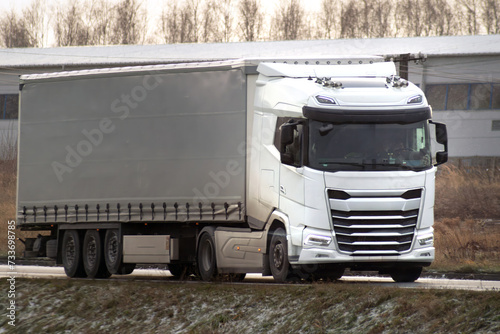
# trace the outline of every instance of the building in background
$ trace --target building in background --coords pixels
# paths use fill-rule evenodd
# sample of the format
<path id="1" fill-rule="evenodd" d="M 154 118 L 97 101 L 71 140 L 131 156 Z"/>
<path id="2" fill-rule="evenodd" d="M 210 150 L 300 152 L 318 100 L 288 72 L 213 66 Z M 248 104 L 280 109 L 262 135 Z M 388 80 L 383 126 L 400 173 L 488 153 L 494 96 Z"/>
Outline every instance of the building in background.
<path id="1" fill-rule="evenodd" d="M 380 56 L 396 61 L 401 75 L 421 87 L 425 92 L 434 112 L 434 119 L 448 124 L 449 150 L 450 156 L 468 164 L 485 163 L 494 163 L 500 155 L 500 35 L 462 36 L 361 39 L 230 43 L 110 46 L 50 48 L 38 49 L 0 49 L 0 146 L 12 146 L 17 136 L 18 77 L 22 74 L 65 71 L 124 66 L 167 64 L 246 58 L 275 58 L 279 60 L 298 58 L 328 58 L 352 56 Z"/>

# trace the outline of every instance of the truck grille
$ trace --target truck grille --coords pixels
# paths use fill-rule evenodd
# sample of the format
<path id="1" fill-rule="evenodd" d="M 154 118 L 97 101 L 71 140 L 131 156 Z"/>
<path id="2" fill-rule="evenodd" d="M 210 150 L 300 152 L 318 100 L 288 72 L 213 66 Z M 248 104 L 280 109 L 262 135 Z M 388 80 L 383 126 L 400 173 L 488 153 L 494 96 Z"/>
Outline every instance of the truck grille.
<path id="1" fill-rule="evenodd" d="M 407 191 L 380 191 L 374 192 L 350 191 L 328 190 L 334 232 L 339 250 L 354 256 L 399 255 L 411 249 L 417 223 L 421 201 L 422 189 L 415 189 Z"/>

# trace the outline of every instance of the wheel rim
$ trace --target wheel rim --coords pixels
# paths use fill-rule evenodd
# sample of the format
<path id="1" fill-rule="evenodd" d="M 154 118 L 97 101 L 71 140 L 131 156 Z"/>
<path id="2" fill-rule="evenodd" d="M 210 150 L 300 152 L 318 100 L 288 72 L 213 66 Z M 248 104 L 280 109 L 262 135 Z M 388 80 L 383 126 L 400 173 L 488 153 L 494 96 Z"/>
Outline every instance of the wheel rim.
<path id="1" fill-rule="evenodd" d="M 71 267 L 75 261 L 76 254 L 75 240 L 72 238 L 70 238 L 66 244 L 65 250 L 65 254 L 66 260 L 68 267 Z"/>
<path id="2" fill-rule="evenodd" d="M 95 237 L 91 237 L 91 239 L 88 244 L 87 247 L 87 261 L 90 267 L 94 267 L 96 263 L 97 259 L 97 243 Z"/>
<path id="3" fill-rule="evenodd" d="M 275 268 L 276 268 L 279 270 L 281 270 L 284 262 L 284 245 L 281 243 L 277 243 L 274 249 L 274 253 L 273 260 Z"/>
<path id="4" fill-rule="evenodd" d="M 110 238 L 107 251 L 108 257 L 110 263 L 115 263 L 117 259 L 118 255 L 117 256 L 118 248 L 118 243 L 117 238 L 118 237 L 114 236 Z"/>
<path id="5" fill-rule="evenodd" d="M 204 243 L 202 250 L 202 264 L 203 268 L 205 271 L 209 271 L 211 269 L 213 260 L 212 245 L 210 241 L 206 240 Z"/>

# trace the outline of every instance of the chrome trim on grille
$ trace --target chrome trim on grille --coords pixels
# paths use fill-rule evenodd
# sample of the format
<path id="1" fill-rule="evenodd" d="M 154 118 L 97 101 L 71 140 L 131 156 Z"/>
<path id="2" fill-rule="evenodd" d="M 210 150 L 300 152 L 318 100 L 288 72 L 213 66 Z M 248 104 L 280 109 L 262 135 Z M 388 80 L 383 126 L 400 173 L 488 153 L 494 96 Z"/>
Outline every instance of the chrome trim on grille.
<path id="1" fill-rule="evenodd" d="M 353 256 L 394 255 L 399 255 L 410 250 L 412 245 L 418 220 L 419 211 L 423 189 L 368 192 L 329 189 L 328 193 L 334 231 L 336 238 L 337 245 L 340 251 L 348 253 Z"/>

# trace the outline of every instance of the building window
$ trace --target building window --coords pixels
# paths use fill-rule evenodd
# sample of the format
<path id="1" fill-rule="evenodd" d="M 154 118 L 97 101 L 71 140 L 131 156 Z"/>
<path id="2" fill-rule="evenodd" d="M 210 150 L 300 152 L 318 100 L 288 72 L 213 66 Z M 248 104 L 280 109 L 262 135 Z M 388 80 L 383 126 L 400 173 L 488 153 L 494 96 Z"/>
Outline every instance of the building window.
<path id="1" fill-rule="evenodd" d="M 0 119 L 17 119 L 18 117 L 18 113 L 19 95 L 17 94 L 11 94 L 7 95 L 0 95 Z"/>
<path id="2" fill-rule="evenodd" d="M 446 110 L 466 110 L 468 105 L 468 101 L 469 85 L 449 85 L 448 89 L 446 105 Z"/>
<path id="3" fill-rule="evenodd" d="M 491 100 L 492 94 L 492 86 L 494 85 L 488 84 L 471 84 L 470 105 L 470 109 L 475 110 L 490 109 Z"/>
<path id="4" fill-rule="evenodd" d="M 428 85 L 426 91 L 426 96 L 428 100 L 428 103 L 432 106 L 434 110 L 446 110 L 446 97 L 447 89 L 446 85 Z"/>
<path id="5" fill-rule="evenodd" d="M 500 109 L 500 84 L 486 83 L 472 83 L 468 84 L 445 84 L 427 85 L 426 90 L 426 95 L 429 103 L 433 108 L 435 110 L 477 110 Z"/>
<path id="6" fill-rule="evenodd" d="M 492 109 L 500 109 L 500 85 L 493 85 L 492 92 Z"/>

